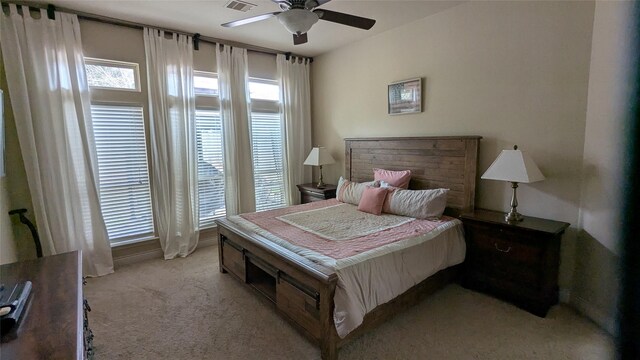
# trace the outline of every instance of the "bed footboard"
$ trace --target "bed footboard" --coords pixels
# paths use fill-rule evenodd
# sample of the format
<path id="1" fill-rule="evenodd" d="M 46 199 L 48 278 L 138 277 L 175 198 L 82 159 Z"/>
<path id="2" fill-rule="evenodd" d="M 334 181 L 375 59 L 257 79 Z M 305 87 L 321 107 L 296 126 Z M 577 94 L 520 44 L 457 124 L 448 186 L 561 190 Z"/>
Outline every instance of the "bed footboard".
<path id="1" fill-rule="evenodd" d="M 219 240 L 219 256 L 220 272 L 228 273 L 252 288 L 272 303 L 283 317 L 313 342 L 320 346 L 323 360 L 337 359 L 337 349 L 338 339 L 333 320 L 333 298 L 337 281 L 337 277 L 333 271 L 311 262 L 285 249 L 275 246 L 267 240 L 254 233 L 248 233 L 225 220 L 218 220 Z"/>
<path id="2" fill-rule="evenodd" d="M 338 337 L 333 319 L 334 297 L 338 276 L 332 271 L 278 246 L 254 233 L 248 232 L 225 220 L 218 220 L 219 240 L 219 255 L 220 271 L 229 274 L 243 282 L 272 303 L 281 315 L 311 341 L 320 346 L 322 360 L 333 360 L 338 358 L 338 349 L 345 344 L 377 326 L 401 311 L 418 303 L 421 299 L 445 286 L 455 279 L 459 265 L 441 271 L 413 287 L 390 302 L 381 305 L 366 315 L 362 324 L 343 339 Z"/>

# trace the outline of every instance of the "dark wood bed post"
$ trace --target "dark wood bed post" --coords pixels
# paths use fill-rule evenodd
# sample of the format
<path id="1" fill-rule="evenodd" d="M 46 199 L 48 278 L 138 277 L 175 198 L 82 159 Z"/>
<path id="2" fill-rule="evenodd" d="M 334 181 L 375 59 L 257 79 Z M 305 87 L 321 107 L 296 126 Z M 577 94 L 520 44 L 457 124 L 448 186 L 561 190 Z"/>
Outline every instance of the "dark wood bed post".
<path id="1" fill-rule="evenodd" d="M 321 331 L 322 335 L 320 341 L 321 358 L 324 360 L 338 360 L 338 342 L 339 340 L 333 319 L 334 305 L 333 299 L 335 292 L 335 288 L 338 280 L 337 280 L 324 285 L 320 295 L 320 311 Z"/>

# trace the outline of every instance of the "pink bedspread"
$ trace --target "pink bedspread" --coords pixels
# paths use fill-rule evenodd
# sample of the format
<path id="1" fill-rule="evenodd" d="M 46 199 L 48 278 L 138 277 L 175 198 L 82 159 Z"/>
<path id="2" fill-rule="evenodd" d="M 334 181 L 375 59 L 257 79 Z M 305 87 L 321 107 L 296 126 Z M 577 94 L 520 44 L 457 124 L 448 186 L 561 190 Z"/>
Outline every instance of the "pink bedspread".
<path id="1" fill-rule="evenodd" d="M 392 243 L 427 233 L 445 222 L 452 220 L 452 218 L 444 217 L 439 221 L 422 220 L 416 219 L 394 227 L 370 234 L 340 241 L 330 240 L 287 223 L 276 218 L 292 213 L 323 208 L 340 204 L 336 199 L 314 202 L 302 205 L 261 212 L 242 214 L 242 218 L 288 242 L 293 245 L 306 248 L 337 260 L 346 258 Z"/>

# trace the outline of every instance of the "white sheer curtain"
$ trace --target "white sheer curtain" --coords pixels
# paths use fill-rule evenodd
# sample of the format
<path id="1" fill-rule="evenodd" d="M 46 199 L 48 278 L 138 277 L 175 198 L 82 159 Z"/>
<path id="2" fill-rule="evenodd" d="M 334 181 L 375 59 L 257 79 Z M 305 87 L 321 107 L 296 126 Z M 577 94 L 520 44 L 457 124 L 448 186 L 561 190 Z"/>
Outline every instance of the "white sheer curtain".
<path id="1" fill-rule="evenodd" d="M 197 245 L 199 233 L 196 138 L 195 131 L 195 97 L 193 85 L 193 47 L 191 37 L 173 34 L 168 39 L 164 32 L 156 29 L 144 28 L 144 39 L 148 77 L 151 156 L 153 207 L 157 228 L 165 259 L 171 259 L 177 256 L 184 257 L 194 251 Z"/>
<path id="2" fill-rule="evenodd" d="M 28 7 L 22 7 L 20 15 L 15 4 L 9 4 L 9 15 L 0 15 L 0 35 L 9 90 L 38 229 L 45 256 L 75 250 L 83 250 L 83 273 L 87 276 L 98 276 L 113 272 L 113 262 L 106 228 L 101 213 L 99 199 L 97 162 L 90 111 L 90 101 L 85 71 L 79 25 L 76 15 L 55 12 L 55 20 L 48 19 L 46 11 L 42 10 L 39 18 L 32 18 Z"/>
<path id="3" fill-rule="evenodd" d="M 223 138 L 226 214 L 231 215 L 255 211 L 255 192 L 252 160 L 249 116 L 250 112 L 248 89 L 247 50 L 240 48 L 220 45 L 216 45 L 217 66 L 219 86 L 220 111 L 223 127 Z"/>
<path id="4" fill-rule="evenodd" d="M 310 60 L 292 57 L 288 61 L 285 55 L 278 54 L 276 60 L 278 77 L 280 85 L 282 113 L 284 124 L 284 159 L 285 181 L 285 199 L 288 205 L 298 204 L 300 200 L 300 194 L 296 184 L 308 183 L 312 181 L 311 167 L 302 165 L 311 148 L 311 117 L 310 94 Z"/>

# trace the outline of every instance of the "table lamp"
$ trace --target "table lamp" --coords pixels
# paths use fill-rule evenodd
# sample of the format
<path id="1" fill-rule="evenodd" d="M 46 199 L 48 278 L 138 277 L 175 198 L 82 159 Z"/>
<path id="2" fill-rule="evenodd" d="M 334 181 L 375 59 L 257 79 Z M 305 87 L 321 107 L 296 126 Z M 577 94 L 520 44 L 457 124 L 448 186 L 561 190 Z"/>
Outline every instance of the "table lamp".
<path id="1" fill-rule="evenodd" d="M 328 151 L 323 147 L 314 147 L 309 154 L 305 161 L 304 160 L 304 165 L 319 166 L 320 170 L 320 177 L 318 185 L 317 183 L 317 188 L 324 188 L 325 186 L 323 181 L 322 166 L 335 163 L 334 159 Z"/>
<path id="2" fill-rule="evenodd" d="M 516 194 L 516 190 L 518 187 L 518 183 L 531 183 L 544 180 L 544 176 L 528 154 L 518 149 L 516 144 L 513 150 L 503 150 L 495 161 L 491 165 L 481 177 L 482 179 L 499 180 L 511 182 L 513 191 L 512 195 L 510 212 L 505 215 L 505 222 L 515 222 L 524 220 L 522 215 L 517 212 L 517 208 L 518 204 Z"/>

